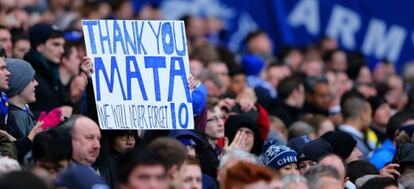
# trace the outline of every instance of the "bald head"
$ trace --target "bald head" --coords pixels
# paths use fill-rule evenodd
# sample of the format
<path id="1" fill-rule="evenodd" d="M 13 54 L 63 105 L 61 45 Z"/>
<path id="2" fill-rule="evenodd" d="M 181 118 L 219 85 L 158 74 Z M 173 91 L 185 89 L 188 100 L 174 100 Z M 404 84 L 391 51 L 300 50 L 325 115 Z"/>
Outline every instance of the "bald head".
<path id="1" fill-rule="evenodd" d="M 100 141 L 101 135 L 99 127 L 93 120 L 89 118 L 84 116 L 80 116 L 73 120 L 73 126 L 71 130 L 73 151 L 72 158 L 77 162 L 89 166 L 94 163 L 97 158 L 99 154 L 100 148 Z"/>
<path id="2" fill-rule="evenodd" d="M 330 154 L 322 158 L 319 162 L 320 165 L 326 165 L 334 167 L 339 173 L 341 181 L 343 181 L 345 184 L 346 174 L 346 165 L 344 161 L 337 155 L 333 154 Z"/>

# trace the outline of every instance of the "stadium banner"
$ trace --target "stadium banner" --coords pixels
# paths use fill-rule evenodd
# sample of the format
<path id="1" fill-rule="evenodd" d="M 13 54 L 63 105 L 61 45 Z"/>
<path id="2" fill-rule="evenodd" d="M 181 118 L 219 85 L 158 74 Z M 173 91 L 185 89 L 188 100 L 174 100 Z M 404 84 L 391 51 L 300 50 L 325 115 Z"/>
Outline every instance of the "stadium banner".
<path id="1" fill-rule="evenodd" d="M 284 47 L 291 46 L 306 47 L 317 42 L 324 36 L 328 36 L 337 40 L 341 48 L 349 52 L 360 52 L 367 57 L 370 68 L 374 68 L 376 63 L 382 59 L 387 59 L 394 63 L 398 71 L 402 71 L 404 64 L 414 59 L 414 26 L 414 15 L 411 10 L 414 5 L 414 1 L 410 0 L 389 1 L 367 0 L 348 1 L 338 0 L 270 0 L 255 1 L 253 5 L 250 0 L 146 0 L 142 1 L 134 0 L 137 12 L 146 2 L 161 8 L 163 15 L 168 19 L 178 19 L 185 15 L 198 15 L 204 18 L 216 17 L 223 21 L 224 27 L 222 31 L 216 35 L 208 36 L 211 42 L 216 42 L 215 37 L 221 37 L 222 44 L 228 47 L 234 52 L 244 52 L 243 40 L 250 32 L 259 28 L 266 31 L 272 39 L 276 53 Z"/>
<path id="2" fill-rule="evenodd" d="M 189 75 L 189 62 L 185 32 L 185 27 L 183 21 L 113 20 L 83 20 L 82 24 L 87 55 L 92 61 L 94 69 L 92 79 L 99 122 L 101 129 L 192 129 L 194 128 L 192 102 L 187 79 Z"/>

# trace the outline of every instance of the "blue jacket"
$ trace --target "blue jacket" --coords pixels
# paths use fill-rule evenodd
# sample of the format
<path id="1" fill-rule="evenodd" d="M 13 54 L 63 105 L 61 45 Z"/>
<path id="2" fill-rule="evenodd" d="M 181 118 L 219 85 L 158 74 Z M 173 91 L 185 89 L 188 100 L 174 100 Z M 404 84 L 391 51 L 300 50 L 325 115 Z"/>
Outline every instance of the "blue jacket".
<path id="1" fill-rule="evenodd" d="M 386 139 L 380 147 L 374 151 L 370 159 L 369 158 L 369 162 L 373 164 L 377 169 L 378 170 L 382 169 L 384 167 L 386 163 L 391 162 L 396 151 L 396 148 L 390 139 Z"/>

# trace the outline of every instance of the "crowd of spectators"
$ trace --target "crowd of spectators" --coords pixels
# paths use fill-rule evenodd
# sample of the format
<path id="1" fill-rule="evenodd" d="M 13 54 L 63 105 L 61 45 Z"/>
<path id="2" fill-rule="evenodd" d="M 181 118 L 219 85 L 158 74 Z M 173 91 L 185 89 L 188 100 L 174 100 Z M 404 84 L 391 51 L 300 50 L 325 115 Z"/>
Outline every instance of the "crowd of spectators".
<path id="1" fill-rule="evenodd" d="M 140 189 L 216 189 L 262 188 L 283 189 L 377 189 L 414 188 L 414 82 L 414 64 L 407 64 L 402 73 L 398 75 L 392 62 L 380 60 L 373 69 L 368 67 L 362 54 L 342 50 L 334 39 L 324 37 L 314 44 L 304 47 L 282 47 L 275 53 L 271 39 L 265 31 L 259 30 L 249 33 L 243 42 L 243 48 L 236 52 L 229 51 L 220 37 L 225 30 L 223 21 L 215 17 L 188 15 L 179 18 L 185 22 L 189 59 L 190 75 L 188 82 L 192 97 L 194 125 L 193 130 L 103 130 L 99 128 L 91 76 L 94 70 L 92 60 L 86 56 L 81 19 L 130 19 L 141 20 L 164 19 L 159 4 L 143 4 L 138 11 L 133 8 L 133 1 L 123 0 L 104 1 L 92 0 L 1 0 L 0 5 L 0 157 L 0 188 L 11 189 L 29 188 L 44 189 L 95 189 L 99 188 Z"/>

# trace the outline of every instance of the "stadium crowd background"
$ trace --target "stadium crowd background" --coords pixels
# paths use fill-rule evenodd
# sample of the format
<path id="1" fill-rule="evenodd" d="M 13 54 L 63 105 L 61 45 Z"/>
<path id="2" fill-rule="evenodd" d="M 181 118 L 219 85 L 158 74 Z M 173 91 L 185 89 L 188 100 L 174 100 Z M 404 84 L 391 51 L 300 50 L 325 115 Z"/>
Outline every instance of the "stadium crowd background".
<path id="1" fill-rule="evenodd" d="M 294 47 L 283 47 L 275 55 L 272 42 L 266 32 L 259 30 L 249 33 L 243 41 L 243 48 L 235 52 L 229 50 L 221 41 L 220 35 L 224 29 L 222 20 L 216 18 L 187 15 L 180 19 L 185 21 L 191 73 L 189 84 L 193 99 L 195 130 L 170 131 L 99 130 L 90 76 L 93 71 L 92 61 L 86 57 L 82 34 L 81 19 L 138 19 L 142 20 L 163 19 L 163 13 L 157 4 L 144 4 L 138 12 L 134 11 L 132 2 L 124 0 L 110 2 L 87 0 L 51 0 L 47 1 L 25 0 L 2 0 L 0 6 L 0 44 L 2 48 L 0 62 L 1 117 L 0 146 L 0 188 L 119 188 L 123 189 L 158 188 L 174 188 L 178 189 L 197 188 L 293 188 L 297 189 L 338 188 L 384 189 L 399 188 L 414 188 L 414 87 L 414 64 L 407 64 L 401 75 L 397 74 L 393 63 L 386 60 L 379 61 L 373 69 L 368 68 L 363 55 L 359 53 L 350 53 L 340 49 L 336 40 L 326 37 L 304 48 Z"/>

